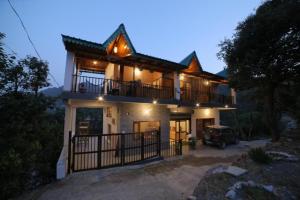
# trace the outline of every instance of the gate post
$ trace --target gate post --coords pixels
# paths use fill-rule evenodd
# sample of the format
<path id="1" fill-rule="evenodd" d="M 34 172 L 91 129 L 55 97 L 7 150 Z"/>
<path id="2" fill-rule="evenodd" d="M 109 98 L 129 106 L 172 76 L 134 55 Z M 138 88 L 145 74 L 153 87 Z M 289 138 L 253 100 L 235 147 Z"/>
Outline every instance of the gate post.
<path id="1" fill-rule="evenodd" d="M 102 154 L 101 156 L 102 152 L 102 134 L 100 135 L 99 133 L 98 138 L 98 145 L 97 143 L 98 147 L 98 151 L 96 152 L 98 152 L 97 159 L 97 165 L 98 163 L 97 168 L 101 168 Z"/>
<path id="2" fill-rule="evenodd" d="M 69 131 L 68 146 L 68 168 L 67 173 L 70 174 L 71 168 L 71 152 L 72 138 L 72 133 L 73 132 Z"/>
<path id="3" fill-rule="evenodd" d="M 179 141 L 180 155 L 182 155 L 182 139 L 179 140 Z"/>
<path id="4" fill-rule="evenodd" d="M 141 160 L 144 160 L 144 133 L 141 133 Z"/>
<path id="5" fill-rule="evenodd" d="M 124 165 L 125 163 L 125 135 L 123 134 L 121 134 L 121 165 Z"/>
<path id="6" fill-rule="evenodd" d="M 161 154 L 161 141 L 160 130 L 158 130 L 157 133 L 157 154 L 160 158 Z"/>

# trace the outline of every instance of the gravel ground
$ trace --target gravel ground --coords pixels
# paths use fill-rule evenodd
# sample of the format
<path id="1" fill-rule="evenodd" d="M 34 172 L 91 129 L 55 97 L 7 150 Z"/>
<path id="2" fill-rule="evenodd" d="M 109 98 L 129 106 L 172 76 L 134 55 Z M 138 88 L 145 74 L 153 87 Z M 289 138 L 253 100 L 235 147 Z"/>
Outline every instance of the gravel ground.
<path id="1" fill-rule="evenodd" d="M 219 174 L 213 174 L 207 173 L 195 189 L 193 195 L 197 197 L 198 200 L 206 199 L 213 200 L 226 199 L 225 195 L 229 187 L 238 181 L 246 181 L 251 180 L 257 183 L 269 185 L 273 185 L 278 193 L 278 197 L 275 197 L 269 194 L 265 194 L 260 191 L 248 191 L 247 195 L 242 191 L 239 195 L 244 199 L 253 199 L 253 196 L 249 195 L 252 192 L 256 195 L 254 199 L 282 199 L 286 200 L 293 199 L 300 199 L 300 162 L 274 161 L 268 165 L 257 164 L 248 158 L 247 154 L 243 154 L 233 165 L 249 170 L 247 173 L 239 177 L 235 177 L 223 173 Z M 286 152 L 295 155 L 300 159 L 300 138 L 296 136 L 300 134 L 296 130 L 293 134 L 283 137 L 280 142 L 269 144 L 264 148 L 267 150 Z"/>
<path id="2" fill-rule="evenodd" d="M 237 159 L 241 153 L 246 152 L 252 147 L 264 146 L 267 141 L 254 141 L 250 142 L 241 142 L 241 144 L 229 146 L 225 150 L 221 150 L 214 147 L 206 146 L 200 146 L 197 151 L 185 152 L 185 155 L 174 160 L 162 161 L 145 165 L 141 165 L 107 169 L 75 173 L 65 179 L 40 188 L 28 194 L 22 196 L 20 199 L 62 200 L 72 199 L 73 200 L 86 199 L 91 200 L 108 199 L 117 200 L 128 199 L 132 200 L 139 199 L 160 199 L 169 200 L 185 199 L 193 193 L 194 189 L 205 174 L 208 169 L 218 165 L 229 165 Z"/>

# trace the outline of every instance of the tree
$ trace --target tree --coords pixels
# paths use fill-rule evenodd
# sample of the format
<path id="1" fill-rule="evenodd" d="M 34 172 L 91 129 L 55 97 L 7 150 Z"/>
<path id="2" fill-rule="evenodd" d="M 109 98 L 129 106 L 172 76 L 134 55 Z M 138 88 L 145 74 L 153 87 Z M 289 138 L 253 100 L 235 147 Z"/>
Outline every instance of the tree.
<path id="1" fill-rule="evenodd" d="M 36 97 L 40 88 L 46 87 L 50 85 L 47 78 L 49 72 L 48 63 L 44 61 L 37 59 L 39 58 L 27 56 L 26 58 L 20 61 L 19 62 L 19 66 L 22 68 L 27 70 L 28 85 L 27 87 L 34 92 L 34 93 Z"/>
<path id="2" fill-rule="evenodd" d="M 16 196 L 28 189 L 32 189 L 42 184 L 48 183 L 55 178 L 56 163 L 60 154 L 63 143 L 63 126 L 64 114 L 63 109 L 55 108 L 55 99 L 45 96 L 37 91 L 41 88 L 49 85 L 47 78 L 48 74 L 48 67 L 47 62 L 42 61 L 34 57 L 28 57 L 17 62 L 15 57 L 11 56 L 4 51 L 2 40 L 5 35 L 0 33 L 0 199 L 8 199 Z"/>
<path id="3" fill-rule="evenodd" d="M 279 89 L 283 86 L 293 85 L 300 80 L 298 78 L 300 71 L 300 10 L 300 2 L 296 0 L 273 0 L 271 1 L 265 1 L 257 10 L 238 25 L 232 39 L 226 39 L 219 45 L 221 48 L 220 52 L 217 54 L 219 58 L 224 60 L 227 66 L 230 85 L 238 90 L 242 90 L 253 89 L 258 100 L 264 103 L 265 107 L 265 112 L 268 126 L 274 141 L 278 140 L 280 136 L 277 128 L 280 111 L 280 104 L 278 95 L 280 95 Z"/>

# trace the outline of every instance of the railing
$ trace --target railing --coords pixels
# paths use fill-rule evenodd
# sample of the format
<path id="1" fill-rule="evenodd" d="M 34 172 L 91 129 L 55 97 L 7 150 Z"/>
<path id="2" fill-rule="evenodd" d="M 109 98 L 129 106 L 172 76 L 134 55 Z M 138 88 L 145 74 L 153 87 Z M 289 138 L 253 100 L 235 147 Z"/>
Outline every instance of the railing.
<path id="1" fill-rule="evenodd" d="M 173 91 L 174 91 L 173 87 L 167 87 L 159 85 L 146 84 L 139 81 L 124 81 L 92 77 L 82 76 L 73 75 L 73 83 L 72 92 L 87 93 L 92 93 L 102 95 L 128 96 L 133 97 L 145 97 L 161 99 L 170 99 L 174 98 Z"/>
<path id="2" fill-rule="evenodd" d="M 68 164 L 68 173 L 72 172 L 95 169 L 108 168 L 108 167 L 121 166 L 138 162 L 157 157 L 169 157 L 178 155 L 182 155 L 182 141 L 171 141 L 161 142 L 160 131 L 149 131 L 151 132 L 131 133 L 99 134 L 79 135 L 75 134 L 73 137 L 71 132 L 69 133 Z"/>
<path id="3" fill-rule="evenodd" d="M 182 101 L 198 103 L 212 103 L 225 104 L 229 104 L 229 105 L 233 103 L 233 99 L 232 96 L 209 92 L 203 92 L 198 90 L 194 90 L 181 88 L 180 90 L 181 94 L 180 93 L 180 98 Z"/>

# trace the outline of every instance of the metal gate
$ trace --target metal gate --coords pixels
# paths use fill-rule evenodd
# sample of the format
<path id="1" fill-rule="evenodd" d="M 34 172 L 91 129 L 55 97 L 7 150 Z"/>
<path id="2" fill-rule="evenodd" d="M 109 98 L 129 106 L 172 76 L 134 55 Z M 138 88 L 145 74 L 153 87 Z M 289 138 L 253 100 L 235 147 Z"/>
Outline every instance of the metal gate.
<path id="1" fill-rule="evenodd" d="M 182 147 L 177 145 L 179 144 L 174 141 L 173 145 L 169 143 L 162 144 L 159 130 L 150 132 L 132 133 L 99 134 L 79 135 L 74 134 L 73 138 L 71 132 L 69 133 L 68 166 L 68 173 L 86 170 L 98 169 L 126 165 L 145 160 L 156 157 L 173 155 L 178 155 L 182 153 Z"/>

